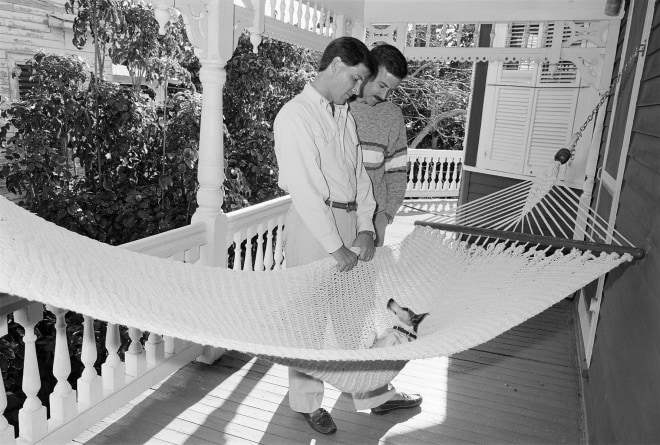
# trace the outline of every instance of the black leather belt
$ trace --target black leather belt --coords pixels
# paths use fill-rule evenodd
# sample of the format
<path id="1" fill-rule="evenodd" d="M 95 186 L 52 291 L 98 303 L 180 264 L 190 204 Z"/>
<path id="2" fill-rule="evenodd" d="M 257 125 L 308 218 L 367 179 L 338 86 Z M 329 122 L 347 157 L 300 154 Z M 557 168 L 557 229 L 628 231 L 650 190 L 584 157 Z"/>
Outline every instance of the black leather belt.
<path id="1" fill-rule="evenodd" d="M 325 202 L 325 204 L 331 207 L 346 210 L 347 212 L 356 211 L 357 209 L 357 202 L 353 201 L 347 203 L 334 201 L 327 199 Z"/>

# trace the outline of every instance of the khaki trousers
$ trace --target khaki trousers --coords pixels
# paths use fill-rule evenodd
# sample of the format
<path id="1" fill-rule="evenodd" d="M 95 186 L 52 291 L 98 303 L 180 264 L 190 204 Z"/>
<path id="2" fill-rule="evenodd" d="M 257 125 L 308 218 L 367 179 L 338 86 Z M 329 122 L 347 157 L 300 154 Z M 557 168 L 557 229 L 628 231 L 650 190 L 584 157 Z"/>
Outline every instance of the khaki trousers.
<path id="1" fill-rule="evenodd" d="M 284 249 L 287 268 L 307 264 L 330 256 L 312 234 L 293 205 L 292 205 L 285 219 L 284 239 Z M 303 413 L 311 413 L 321 407 L 324 394 L 324 382 L 299 371 L 294 368 L 289 368 L 289 404 L 292 410 Z M 345 246 L 351 247 L 357 236 L 357 217 L 356 212 L 347 212 L 341 209 L 331 208 L 339 234 Z M 356 393 L 352 395 L 356 410 L 365 410 L 381 405 L 394 396 L 395 390 L 390 384 L 375 390 L 364 393 Z"/>

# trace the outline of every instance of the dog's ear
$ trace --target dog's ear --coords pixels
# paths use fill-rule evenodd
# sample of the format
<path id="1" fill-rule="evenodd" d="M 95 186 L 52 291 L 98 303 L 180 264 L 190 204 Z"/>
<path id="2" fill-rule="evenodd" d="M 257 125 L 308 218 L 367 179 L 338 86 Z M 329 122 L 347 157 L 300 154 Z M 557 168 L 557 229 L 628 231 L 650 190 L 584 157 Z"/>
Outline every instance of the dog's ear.
<path id="1" fill-rule="evenodd" d="M 425 317 L 429 315 L 429 313 L 424 313 L 419 315 L 415 314 L 412 318 L 412 325 L 415 331 L 416 332 L 420 323 L 424 320 Z"/>

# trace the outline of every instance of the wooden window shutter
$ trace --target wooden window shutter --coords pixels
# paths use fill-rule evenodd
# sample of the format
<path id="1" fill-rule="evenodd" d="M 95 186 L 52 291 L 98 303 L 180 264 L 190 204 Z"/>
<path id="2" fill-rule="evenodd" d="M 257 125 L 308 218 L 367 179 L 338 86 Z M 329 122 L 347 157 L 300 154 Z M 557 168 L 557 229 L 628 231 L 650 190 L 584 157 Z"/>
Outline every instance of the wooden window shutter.
<path id="1" fill-rule="evenodd" d="M 566 146 L 571 137 L 577 96 L 577 90 L 554 89 L 541 90 L 537 91 L 530 134 L 529 147 L 524 174 L 537 176 L 545 171 L 559 149 Z"/>
<path id="2" fill-rule="evenodd" d="M 524 174 L 536 176 L 546 170 L 549 164 L 553 161 L 555 153 L 561 148 L 566 146 L 572 136 L 578 93 L 579 80 L 576 66 L 570 62 L 561 61 L 553 73 L 549 69 L 549 65 L 545 62 L 541 67 L 534 99 L 534 108 L 530 125 L 531 129 L 530 133 L 529 146 L 525 167 Z"/>
<path id="3" fill-rule="evenodd" d="M 485 147 L 483 159 L 483 167 L 513 173 L 522 173 L 522 168 L 525 157 L 525 149 L 528 138 L 529 126 L 529 118 L 532 108 L 533 90 L 527 88 L 499 86 L 495 88 L 496 107 L 492 126 L 491 147 Z"/>
<path id="4" fill-rule="evenodd" d="M 551 71 L 547 63 L 510 62 L 501 65 L 493 89 L 492 116 L 484 115 L 482 130 L 482 136 L 487 136 L 480 140 L 478 167 L 514 174 L 535 176 L 545 171 L 554 158 L 555 153 L 569 142 L 573 131 L 574 117 L 578 96 L 579 79 L 576 66 L 571 63 L 562 61 Z M 489 147 L 486 141 L 490 141 Z"/>

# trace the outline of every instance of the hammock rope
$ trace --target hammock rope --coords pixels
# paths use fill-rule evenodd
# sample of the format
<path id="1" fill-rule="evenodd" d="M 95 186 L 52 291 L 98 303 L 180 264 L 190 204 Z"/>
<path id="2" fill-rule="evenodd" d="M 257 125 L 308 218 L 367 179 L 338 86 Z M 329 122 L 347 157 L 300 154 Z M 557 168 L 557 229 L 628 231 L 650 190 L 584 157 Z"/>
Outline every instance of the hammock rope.
<path id="1" fill-rule="evenodd" d="M 632 249 L 632 245 L 587 210 L 579 209 L 579 196 L 564 187 L 531 181 L 463 205 L 453 215 L 439 217 L 430 223 L 451 223 L 450 231 L 419 226 L 399 243 L 379 248 L 373 261 L 359 264 L 352 272 L 339 273 L 332 258 L 295 268 L 264 272 L 249 272 L 193 265 L 157 258 L 109 246 L 65 230 L 34 215 L 3 198 L 0 202 L 0 291 L 88 315 L 93 318 L 208 345 L 243 351 L 309 373 L 348 393 L 372 390 L 391 381 L 409 360 L 450 355 L 481 344 L 536 315 L 618 265 L 634 259 L 629 250 L 622 253 L 560 247 L 536 240 L 517 239 L 501 229 L 514 227 L 521 233 L 535 227 L 544 241 L 559 234 L 572 235 L 577 221 L 581 235 L 595 236 L 598 243 L 610 238 Z M 431 313 L 421 325 L 417 341 L 386 348 L 369 349 L 371 339 L 394 324 L 385 306 L 390 297 L 418 312 Z M 457 223 L 497 231 L 474 234 L 455 232 Z M 544 189 L 545 195 L 532 198 L 533 206 L 527 205 L 530 189 Z"/>

